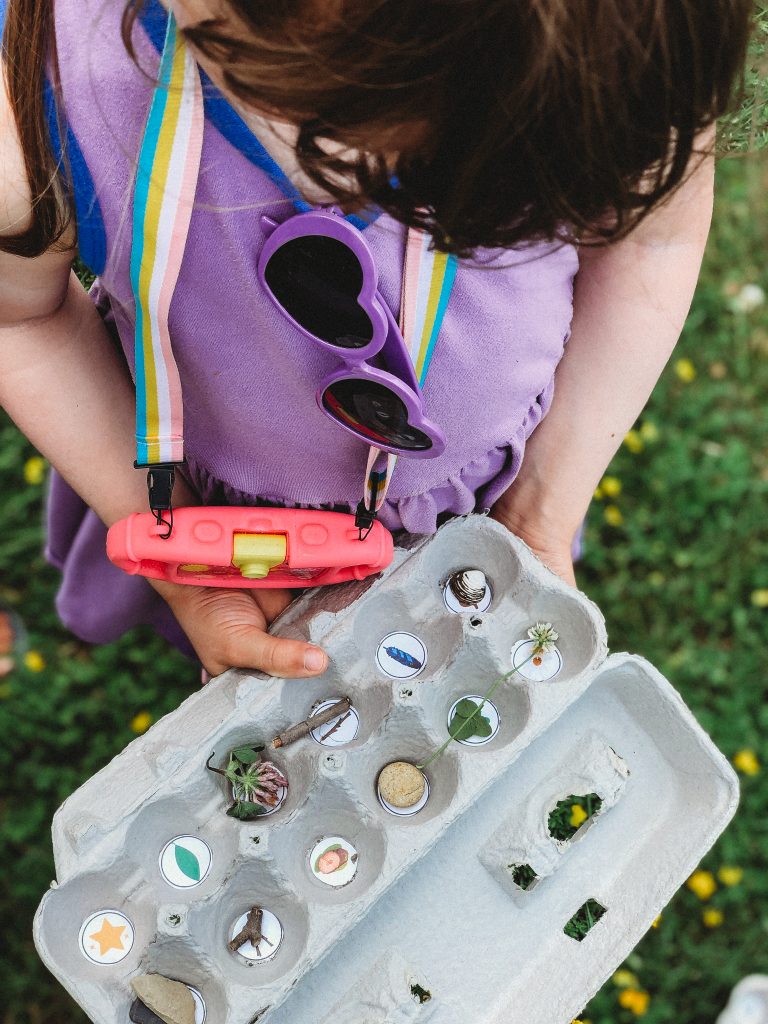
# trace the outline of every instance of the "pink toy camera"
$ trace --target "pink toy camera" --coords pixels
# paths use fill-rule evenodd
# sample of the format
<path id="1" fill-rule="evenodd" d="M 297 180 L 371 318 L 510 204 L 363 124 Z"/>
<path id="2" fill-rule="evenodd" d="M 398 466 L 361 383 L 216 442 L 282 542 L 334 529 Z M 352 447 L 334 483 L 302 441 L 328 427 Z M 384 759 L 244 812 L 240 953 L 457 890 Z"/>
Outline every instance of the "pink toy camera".
<path id="1" fill-rule="evenodd" d="M 365 578 L 386 568 L 393 558 L 393 536 L 377 521 L 362 542 L 353 515 L 335 512 L 262 507 L 187 507 L 174 509 L 172 534 L 165 540 L 166 528 L 152 513 L 134 514 L 112 525 L 107 534 L 107 553 L 112 562 L 127 573 L 178 583 L 229 588 L 294 588 L 324 585 Z"/>

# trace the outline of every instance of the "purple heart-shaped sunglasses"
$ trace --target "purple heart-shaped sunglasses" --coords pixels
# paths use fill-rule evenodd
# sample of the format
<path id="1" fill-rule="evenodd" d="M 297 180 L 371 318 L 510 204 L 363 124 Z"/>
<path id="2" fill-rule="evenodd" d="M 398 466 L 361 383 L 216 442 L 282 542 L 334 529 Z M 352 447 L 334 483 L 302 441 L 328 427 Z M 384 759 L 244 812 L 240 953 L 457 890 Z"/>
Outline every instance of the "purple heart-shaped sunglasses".
<path id="1" fill-rule="evenodd" d="M 378 291 L 378 274 L 372 254 L 360 231 L 333 208 L 299 213 L 280 225 L 266 216 L 260 219 L 267 238 L 258 260 L 258 276 L 272 301 L 286 318 L 309 339 L 342 358 L 345 366 L 320 382 L 315 396 L 322 411 L 351 433 L 385 452 L 427 459 L 440 455 L 446 446 L 443 432 L 425 416 L 423 399 L 410 354 L 393 315 Z M 376 356 L 383 367 L 370 362 Z"/>

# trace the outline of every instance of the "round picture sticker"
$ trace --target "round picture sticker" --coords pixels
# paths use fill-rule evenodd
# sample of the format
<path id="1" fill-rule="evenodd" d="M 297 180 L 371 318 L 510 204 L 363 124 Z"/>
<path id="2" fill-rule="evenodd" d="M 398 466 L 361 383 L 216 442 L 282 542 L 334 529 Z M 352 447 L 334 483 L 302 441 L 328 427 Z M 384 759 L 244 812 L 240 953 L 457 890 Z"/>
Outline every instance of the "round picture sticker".
<path id="1" fill-rule="evenodd" d="M 173 887 L 179 889 L 193 888 L 201 884 L 207 877 L 211 867 L 212 855 L 210 847 L 200 838 L 189 835 L 181 835 L 170 840 L 162 849 L 159 859 L 160 872 L 164 880 Z"/>
<path id="2" fill-rule="evenodd" d="M 341 887 L 347 885 L 355 876 L 358 864 L 358 853 L 353 845 L 341 837 L 333 836 L 320 838 L 313 846 L 309 853 L 309 863 L 312 874 L 321 882 L 332 887 Z"/>
<path id="3" fill-rule="evenodd" d="M 408 816 L 418 813 L 428 802 L 430 790 L 428 778 L 421 770 L 408 762 L 397 761 L 386 765 L 380 773 L 377 782 L 377 795 L 382 807 L 390 813 L 399 816 Z"/>
<path id="4" fill-rule="evenodd" d="M 360 721 L 358 713 L 354 707 L 350 706 L 347 711 L 326 723 L 317 727 L 310 732 L 311 737 L 319 744 L 329 747 L 339 747 L 351 742 L 357 735 L 359 728 Z M 312 715 L 323 712 L 338 702 L 338 698 L 323 701 L 312 709 Z"/>
<path id="5" fill-rule="evenodd" d="M 394 632 L 387 635 L 379 644 L 376 656 L 377 664 L 385 674 L 392 678 L 397 679 L 413 678 L 421 672 L 426 664 L 427 658 L 427 650 L 422 641 L 414 635 L 406 632 Z"/>
<path id="6" fill-rule="evenodd" d="M 80 928 L 79 939 L 81 951 L 88 960 L 99 965 L 114 965 L 125 959 L 132 949 L 135 935 L 133 925 L 127 917 L 120 912 L 112 910 L 103 910 L 89 916 Z"/>
<path id="7" fill-rule="evenodd" d="M 207 1010 L 205 1002 L 200 992 L 194 987 L 188 985 L 186 986 L 192 995 L 195 1006 L 195 1024 L 205 1024 L 207 1016 Z"/>
<path id="8" fill-rule="evenodd" d="M 262 908 L 261 931 L 261 939 L 254 945 L 250 939 L 237 948 L 237 954 L 250 962 L 263 962 L 272 958 L 277 952 L 283 940 L 283 927 L 278 918 L 270 911 Z M 230 940 L 234 940 L 246 925 L 249 915 L 248 911 L 236 920 L 231 930 Z"/>
<path id="9" fill-rule="evenodd" d="M 259 804 L 261 810 L 252 820 L 258 820 L 259 818 L 268 816 L 278 811 L 285 801 L 288 795 L 288 786 L 277 785 L 276 789 L 275 800 L 275 804 L 271 806 L 263 803 Z M 230 784 L 230 788 L 233 800 L 247 802 L 243 792 L 236 786 Z"/>
<path id="10" fill-rule="evenodd" d="M 511 653 L 511 659 L 513 667 L 517 668 L 519 675 L 531 681 L 546 681 L 552 679 L 560 672 L 563 662 L 562 657 L 557 647 L 552 646 L 549 652 L 532 656 L 536 641 L 525 639 L 517 642 L 513 647 Z"/>
<path id="11" fill-rule="evenodd" d="M 471 694 L 456 700 L 451 707 L 448 714 L 448 726 L 450 734 L 462 745 L 477 746 L 490 742 L 498 732 L 500 724 L 500 718 L 496 705 L 479 695 Z"/>
<path id="12" fill-rule="evenodd" d="M 492 601 L 492 591 L 483 574 L 478 571 L 472 571 L 482 578 L 481 584 L 474 593 L 466 586 L 465 579 L 469 574 L 465 572 L 454 574 L 447 582 L 443 589 L 444 604 L 449 611 L 455 614 L 474 614 L 488 610 Z M 470 584 L 475 584 L 474 580 L 470 579 Z"/>

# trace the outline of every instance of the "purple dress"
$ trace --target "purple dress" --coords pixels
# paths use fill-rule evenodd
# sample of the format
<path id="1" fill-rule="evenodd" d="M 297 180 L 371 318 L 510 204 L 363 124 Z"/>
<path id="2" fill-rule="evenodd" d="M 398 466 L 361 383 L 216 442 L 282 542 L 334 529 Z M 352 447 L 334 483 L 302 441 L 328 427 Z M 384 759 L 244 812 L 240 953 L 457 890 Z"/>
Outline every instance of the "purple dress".
<path id="1" fill-rule="evenodd" d="M 185 257 L 170 310 L 170 329 L 183 389 L 188 476 L 205 503 L 299 505 L 353 510 L 360 497 L 368 447 L 327 420 L 314 401 L 317 382 L 338 365 L 333 355 L 308 342 L 274 308 L 258 282 L 255 264 L 262 241 L 260 214 L 283 220 L 294 212 L 266 151 L 230 105 L 209 87 L 200 175 Z M 489 508 L 517 476 L 527 440 L 551 404 L 554 373 L 569 332 L 577 257 L 573 247 L 540 245 L 526 250 L 479 254 L 486 266 L 461 261 L 424 390 L 427 413 L 446 432 L 446 452 L 432 460 L 399 460 L 380 518 L 389 529 L 431 534 L 443 517 Z M 93 291 L 133 372 L 134 305 L 129 276 L 134 171 L 153 85 L 132 62 L 119 38 L 123 0 L 56 0 L 55 16 L 62 103 L 74 173 L 81 254 L 99 276 Z M 65 625 L 90 642 L 108 642 L 139 623 L 148 623 L 184 650 L 191 650 L 169 610 L 143 578 L 126 576 L 105 555 L 105 526 L 55 473 L 50 488 L 47 556 L 64 574 L 56 606 Z M 364 229 L 380 273 L 380 292 L 397 316 L 406 230 L 385 214 Z M 152 0 L 134 34 L 141 67 L 156 70 L 165 12 Z"/>

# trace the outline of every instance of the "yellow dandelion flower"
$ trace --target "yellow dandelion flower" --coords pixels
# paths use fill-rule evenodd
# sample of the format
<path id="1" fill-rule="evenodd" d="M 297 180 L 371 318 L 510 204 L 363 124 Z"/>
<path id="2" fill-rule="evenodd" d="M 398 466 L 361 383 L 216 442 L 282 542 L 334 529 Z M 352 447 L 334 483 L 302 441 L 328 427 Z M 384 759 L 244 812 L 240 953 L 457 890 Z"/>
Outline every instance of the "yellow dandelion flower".
<path id="1" fill-rule="evenodd" d="M 592 497 L 596 500 L 602 500 L 603 496 L 603 491 L 599 485 L 595 490 Z"/>
<path id="2" fill-rule="evenodd" d="M 684 383 L 690 383 L 696 378 L 697 374 L 696 368 L 690 359 L 684 357 L 677 360 L 674 365 L 674 371 L 679 380 Z"/>
<path id="3" fill-rule="evenodd" d="M 582 806 L 578 804 L 574 804 L 571 808 L 571 813 L 569 821 L 571 826 L 578 828 L 589 816 Z"/>
<path id="4" fill-rule="evenodd" d="M 618 527 L 622 525 L 624 520 L 620 509 L 615 505 L 609 505 L 605 507 L 603 515 L 606 523 L 613 527 Z"/>
<path id="5" fill-rule="evenodd" d="M 700 900 L 705 901 L 709 899 L 714 893 L 718 887 L 714 877 L 711 872 L 704 870 L 696 870 L 687 882 L 687 886 Z"/>
<path id="6" fill-rule="evenodd" d="M 657 928 L 659 927 L 662 920 L 663 915 L 661 914 L 660 914 L 653 920 L 652 925 L 653 928 Z"/>
<path id="7" fill-rule="evenodd" d="M 618 1002 L 623 1008 L 628 1009 L 636 1016 L 642 1016 L 647 1012 L 650 996 L 647 992 L 633 988 L 625 988 L 618 994 Z"/>
<path id="8" fill-rule="evenodd" d="M 621 968 L 614 973 L 611 979 L 616 986 L 620 988 L 631 988 L 639 986 L 639 981 L 636 975 L 631 971 L 627 969 Z"/>
<path id="9" fill-rule="evenodd" d="M 30 650 L 25 653 L 23 661 L 25 666 L 29 671 L 38 673 L 44 671 L 46 664 L 43 657 L 37 650 Z"/>
<path id="10" fill-rule="evenodd" d="M 45 477 L 46 467 L 46 461 L 40 456 L 34 456 L 26 460 L 23 469 L 24 478 L 27 484 L 32 485 L 38 485 L 42 483 Z"/>
<path id="11" fill-rule="evenodd" d="M 743 774 L 753 776 L 759 773 L 760 769 L 760 764 L 754 752 L 750 749 L 742 749 L 735 754 L 732 760 L 735 768 Z"/>
<path id="12" fill-rule="evenodd" d="M 705 909 L 702 914 L 702 918 L 704 925 L 708 928 L 714 928 L 718 927 L 723 923 L 724 915 L 722 911 L 718 909 L 710 907 Z"/>
<path id="13" fill-rule="evenodd" d="M 152 715 L 147 711 L 141 711 L 131 720 L 130 727 L 133 732 L 137 734 L 144 734 L 152 723 L 153 719 Z"/>
<path id="14" fill-rule="evenodd" d="M 626 448 L 633 454 L 638 454 L 644 449 L 644 443 L 639 432 L 637 430 L 631 429 L 626 435 L 623 441 Z"/>
<path id="15" fill-rule="evenodd" d="M 726 886 L 731 887 L 740 884 L 743 879 L 744 873 L 742 867 L 724 865 L 718 870 L 717 875 L 720 882 Z"/>
<path id="16" fill-rule="evenodd" d="M 617 478 L 612 476 L 607 476 L 603 478 L 600 486 L 606 497 L 615 498 L 621 493 L 622 487 L 621 481 Z"/>
<path id="17" fill-rule="evenodd" d="M 659 430 L 656 424 L 652 421 L 645 421 L 639 428 L 640 437 L 644 441 L 651 444 L 657 441 L 659 436 Z"/>
<path id="18" fill-rule="evenodd" d="M 753 591 L 751 595 L 751 602 L 755 607 L 762 608 L 768 608 L 768 588 L 761 588 Z"/>

